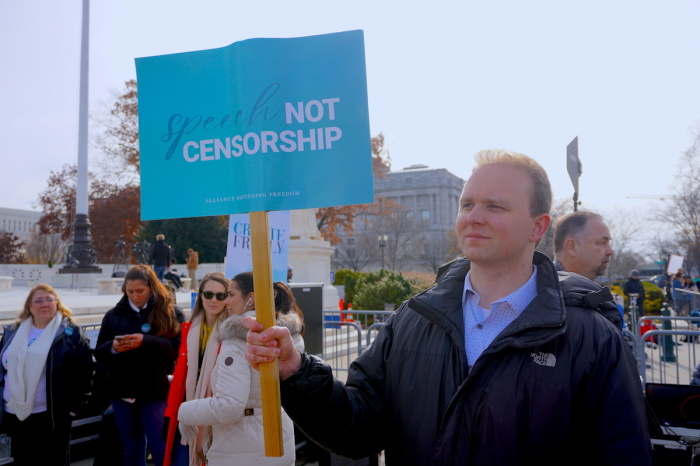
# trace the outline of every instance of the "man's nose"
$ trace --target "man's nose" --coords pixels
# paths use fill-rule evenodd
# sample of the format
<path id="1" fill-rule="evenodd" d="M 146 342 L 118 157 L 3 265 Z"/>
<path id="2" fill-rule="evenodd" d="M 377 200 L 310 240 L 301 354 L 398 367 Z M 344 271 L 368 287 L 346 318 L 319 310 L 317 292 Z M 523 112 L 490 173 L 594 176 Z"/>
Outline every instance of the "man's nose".
<path id="1" fill-rule="evenodd" d="M 479 224 L 483 223 L 484 219 L 484 211 L 480 206 L 476 205 L 466 214 L 467 222 L 471 224 L 471 223 L 475 223 Z"/>

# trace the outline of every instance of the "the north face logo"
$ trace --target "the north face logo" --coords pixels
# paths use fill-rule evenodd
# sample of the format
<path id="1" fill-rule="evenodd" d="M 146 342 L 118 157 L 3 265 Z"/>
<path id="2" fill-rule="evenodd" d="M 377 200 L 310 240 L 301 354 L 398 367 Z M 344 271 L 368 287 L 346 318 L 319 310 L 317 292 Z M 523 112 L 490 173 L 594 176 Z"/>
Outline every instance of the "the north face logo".
<path id="1" fill-rule="evenodd" d="M 539 353 L 531 353 L 531 356 L 536 364 L 549 367 L 555 367 L 556 363 L 556 358 L 554 354 L 541 352 Z"/>

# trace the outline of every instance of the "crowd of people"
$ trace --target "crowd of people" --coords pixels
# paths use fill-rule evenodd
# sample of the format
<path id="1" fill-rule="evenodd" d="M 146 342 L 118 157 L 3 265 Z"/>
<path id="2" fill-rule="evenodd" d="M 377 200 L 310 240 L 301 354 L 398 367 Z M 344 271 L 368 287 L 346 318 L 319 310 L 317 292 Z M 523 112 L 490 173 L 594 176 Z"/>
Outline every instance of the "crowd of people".
<path id="1" fill-rule="evenodd" d="M 480 152 L 461 195 L 454 231 L 463 256 L 442 273 L 434 286 L 403 303 L 380 330 L 371 346 L 350 365 L 346 384 L 335 379 L 328 363 L 304 351 L 304 317 L 286 283 L 273 283 L 277 325 L 265 330 L 255 319 L 256 298 L 252 272 L 226 279 L 221 273 L 204 275 L 188 323 L 162 281 L 172 259 L 161 234 L 152 257 L 153 266 L 135 265 L 125 275 L 120 302 L 104 315 L 93 356 L 87 338 L 51 286 L 34 286 L 16 323 L 6 327 L 1 343 L 4 406 L 2 425 L 11 437 L 16 464 L 69 464 L 70 421 L 87 401 L 89 393 L 101 392 L 109 400 L 123 445 L 124 465 L 145 465 L 148 451 L 157 465 L 294 464 L 294 424 L 318 444 L 345 457 L 359 458 L 385 451 L 387 465 L 508 464 L 586 464 L 651 465 L 651 445 L 635 358 L 620 332 L 621 318 L 609 291 L 592 281 L 604 272 L 612 254 L 609 230 L 600 216 L 577 214 L 560 220 L 555 227 L 555 263 L 534 249 L 551 224 L 552 190 L 546 171 L 533 159 L 517 152 L 493 150 Z M 281 387 L 283 457 L 265 457 L 259 365 L 277 360 Z M 35 448 L 36 433 L 54 444 L 54 448 Z M 189 251 L 188 269 L 194 279 L 198 258 Z"/>
<path id="2" fill-rule="evenodd" d="M 2 363 L 3 405 L 0 427 L 10 436 L 13 464 L 20 466 L 70 465 L 71 421 L 90 407 L 90 401 L 105 399 L 115 421 L 121 445 L 118 456 L 108 459 L 111 464 L 146 466 L 148 454 L 155 465 L 294 464 L 294 441 L 293 426 L 289 417 L 283 417 L 285 457 L 269 459 L 264 456 L 259 375 L 247 363 L 244 356 L 246 330 L 241 324 L 242 317 L 255 312 L 252 272 L 240 274 L 229 280 L 219 273 L 206 274 L 201 280 L 196 302 L 188 322 L 175 302 L 173 293 L 165 287 L 151 266 L 135 265 L 126 272 L 122 288 L 123 297 L 103 317 L 94 351 L 83 329 L 74 321 L 72 312 L 62 303 L 56 289 L 41 283 L 31 289 L 16 322 L 6 326 L 0 343 Z M 303 351 L 303 315 L 287 285 L 278 281 L 274 286 L 277 321 L 292 333 L 299 351 Z"/>

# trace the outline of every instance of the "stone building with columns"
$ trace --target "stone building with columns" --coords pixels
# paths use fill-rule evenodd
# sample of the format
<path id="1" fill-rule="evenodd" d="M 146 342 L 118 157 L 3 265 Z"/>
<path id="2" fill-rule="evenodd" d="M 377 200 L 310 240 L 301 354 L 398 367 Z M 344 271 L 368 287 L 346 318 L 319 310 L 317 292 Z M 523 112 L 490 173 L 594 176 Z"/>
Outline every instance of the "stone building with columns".
<path id="1" fill-rule="evenodd" d="M 333 258 L 333 269 L 346 267 L 365 271 L 376 270 L 382 267 L 392 270 L 409 270 L 434 272 L 440 264 L 452 258 L 458 253 L 453 232 L 459 199 L 465 180 L 442 168 L 431 168 L 425 165 L 412 165 L 401 170 L 388 172 L 381 178 L 375 176 L 375 196 L 403 206 L 393 218 L 370 217 L 356 220 L 353 236 L 342 234 L 343 242 L 337 245 Z"/>
<path id="2" fill-rule="evenodd" d="M 38 230 L 38 222 L 43 213 L 34 211 L 0 207 L 0 231 L 10 232 L 20 238 L 23 242 L 28 243 L 33 232 Z"/>

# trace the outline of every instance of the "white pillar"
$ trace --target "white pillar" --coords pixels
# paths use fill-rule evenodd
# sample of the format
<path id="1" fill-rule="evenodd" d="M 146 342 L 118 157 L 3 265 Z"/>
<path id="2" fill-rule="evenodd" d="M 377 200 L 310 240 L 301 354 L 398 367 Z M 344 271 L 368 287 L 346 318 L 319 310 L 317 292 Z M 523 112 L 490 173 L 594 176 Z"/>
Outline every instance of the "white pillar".
<path id="1" fill-rule="evenodd" d="M 323 239 L 316 225 L 315 213 L 317 209 L 291 210 L 290 231 L 289 263 L 293 268 L 292 283 L 323 283 L 323 309 L 337 309 L 339 298 L 337 290 L 330 281 L 330 262 L 334 249 L 329 242 Z"/>
<path id="2" fill-rule="evenodd" d="M 78 144 L 78 162 L 77 167 L 78 173 L 76 199 L 76 214 L 88 214 L 88 112 L 88 82 L 89 60 L 89 0 L 83 0 L 82 17 L 81 51 L 80 74 L 79 113 Z"/>

